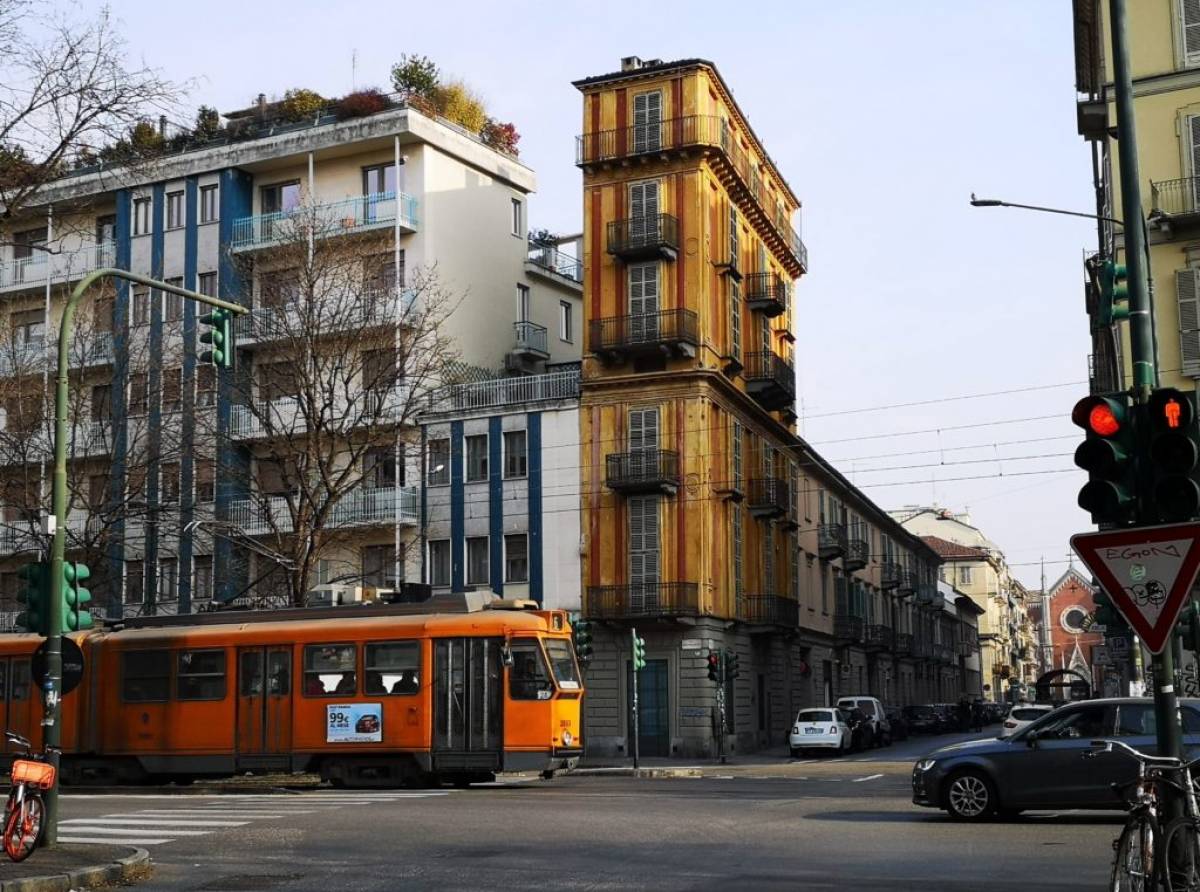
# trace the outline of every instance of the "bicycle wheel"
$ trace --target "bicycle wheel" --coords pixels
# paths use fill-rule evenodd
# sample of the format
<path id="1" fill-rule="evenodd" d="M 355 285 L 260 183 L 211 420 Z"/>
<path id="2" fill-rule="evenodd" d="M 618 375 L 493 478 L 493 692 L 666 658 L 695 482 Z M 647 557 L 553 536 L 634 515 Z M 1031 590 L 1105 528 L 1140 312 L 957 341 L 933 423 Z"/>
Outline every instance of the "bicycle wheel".
<path id="1" fill-rule="evenodd" d="M 1116 853 L 1110 886 L 1111 892 L 1155 892 L 1154 870 L 1155 866 L 1155 846 L 1157 827 L 1153 817 L 1144 814 L 1133 817 L 1125 826 L 1115 846 Z"/>
<path id="2" fill-rule="evenodd" d="M 1161 852 L 1163 861 L 1161 866 L 1166 892 L 1200 892 L 1200 827 L 1194 819 L 1183 817 L 1171 821 L 1164 832 Z"/>
<path id="3" fill-rule="evenodd" d="M 24 802 L 10 813 L 4 827 L 3 838 L 4 849 L 12 861 L 17 862 L 23 861 L 32 853 L 40 838 L 44 823 L 44 806 L 40 795 L 27 793 Z"/>

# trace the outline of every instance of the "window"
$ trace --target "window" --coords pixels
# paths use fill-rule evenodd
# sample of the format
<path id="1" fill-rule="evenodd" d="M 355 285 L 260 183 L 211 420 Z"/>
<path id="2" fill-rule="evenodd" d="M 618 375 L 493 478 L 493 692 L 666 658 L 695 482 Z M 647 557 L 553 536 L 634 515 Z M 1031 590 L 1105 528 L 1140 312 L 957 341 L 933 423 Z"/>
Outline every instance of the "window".
<path id="1" fill-rule="evenodd" d="M 427 473 L 428 486 L 447 485 L 450 481 L 450 440 L 445 438 L 430 440 L 428 446 Z"/>
<path id="2" fill-rule="evenodd" d="M 415 641 L 367 643 L 364 649 L 364 694 L 369 695 L 416 695 L 420 688 L 420 643 Z"/>
<path id="3" fill-rule="evenodd" d="M 744 592 L 744 547 L 743 514 L 740 502 L 731 502 L 732 519 L 732 540 L 731 544 L 732 558 L 731 562 L 733 575 L 735 599 L 740 598 Z"/>
<path id="4" fill-rule="evenodd" d="M 727 245 L 728 259 L 729 266 L 736 270 L 738 268 L 739 250 L 739 225 L 736 207 L 731 202 L 729 207 L 728 224 L 728 241 Z"/>
<path id="5" fill-rule="evenodd" d="M 543 639 L 554 676 L 560 688 L 567 690 L 577 690 L 579 686 L 579 681 L 578 669 L 573 649 L 568 641 L 561 639 Z"/>
<path id="6" fill-rule="evenodd" d="M 734 420 L 732 427 L 731 445 L 733 472 L 733 489 L 740 491 L 744 489 L 743 440 L 743 428 L 740 422 Z"/>
<path id="7" fill-rule="evenodd" d="M 199 192 L 199 220 L 201 224 L 218 221 L 218 185 L 213 184 L 200 187 Z"/>
<path id="8" fill-rule="evenodd" d="M 181 404 L 182 382 L 182 368 L 167 368 L 162 371 L 162 408 L 164 412 L 179 412 Z"/>
<path id="9" fill-rule="evenodd" d="M 261 211 L 264 215 L 277 213 L 286 214 L 296 209 L 301 204 L 301 189 L 298 181 L 263 186 L 260 191 Z"/>
<path id="10" fill-rule="evenodd" d="M 163 292 L 164 308 L 164 319 L 168 322 L 179 322 L 183 317 L 183 299 L 181 295 L 170 292 Z M 179 287 L 183 287 L 183 281 L 181 277 L 175 277 L 164 280 L 169 284 Z"/>
<path id="11" fill-rule="evenodd" d="M 148 380 L 146 372 L 130 374 L 129 414 L 134 415 L 146 415 L 148 410 Z"/>
<path id="12" fill-rule="evenodd" d="M 559 334 L 560 340 L 569 343 L 573 341 L 572 330 L 572 303 L 565 301 L 560 301 L 559 306 Z"/>
<path id="13" fill-rule="evenodd" d="M 205 407 L 214 406 L 216 398 L 216 380 L 215 369 L 212 365 L 206 364 L 197 366 L 197 391 L 196 402 L 197 406 Z"/>
<path id="14" fill-rule="evenodd" d="M 44 227 L 21 231 L 13 234 L 13 260 L 28 260 L 42 256 L 43 252 L 35 251 L 34 245 L 45 245 L 49 231 Z"/>
<path id="15" fill-rule="evenodd" d="M 147 466 L 143 464 L 130 467 L 127 478 L 127 489 L 129 497 L 136 501 L 144 501 L 144 496 L 147 491 L 146 487 L 147 477 Z"/>
<path id="16" fill-rule="evenodd" d="M 217 272 L 199 273 L 197 289 L 199 293 L 209 296 L 217 296 Z"/>
<path id="17" fill-rule="evenodd" d="M 132 291 L 131 298 L 132 325 L 137 326 L 149 325 L 150 320 L 150 290 L 144 286 L 135 286 Z"/>
<path id="18" fill-rule="evenodd" d="M 103 384 L 93 386 L 91 390 L 90 411 L 91 422 L 103 423 L 112 419 L 112 384 Z"/>
<path id="19" fill-rule="evenodd" d="M 529 321 L 530 315 L 530 287 L 519 283 L 516 287 L 518 308 L 517 311 L 518 317 L 518 321 L 523 322 Z"/>
<path id="20" fill-rule="evenodd" d="M 527 534 L 516 534 L 504 536 L 505 558 L 505 581 L 511 583 L 523 583 L 528 582 L 529 571 L 528 550 L 528 539 Z"/>
<path id="21" fill-rule="evenodd" d="M 116 215 L 103 215 L 96 218 L 95 225 L 95 241 L 98 246 L 105 246 L 115 241 L 116 237 Z"/>
<path id="22" fill-rule="evenodd" d="M 103 511 L 107 498 L 110 480 L 106 473 L 88 475 L 88 506 L 94 512 Z"/>
<path id="23" fill-rule="evenodd" d="M 1193 0 L 1183 0 L 1179 3 L 1180 13 L 1180 20 L 1185 64 L 1192 65 L 1200 62 L 1200 5 Z"/>
<path id="24" fill-rule="evenodd" d="M 340 644 L 336 645 L 309 645 L 304 648 L 304 696 L 353 696 L 357 691 L 356 662 L 355 646 L 351 644 Z"/>
<path id="25" fill-rule="evenodd" d="M 629 582 L 635 591 L 644 586 L 652 590 L 659 583 L 659 498 L 655 496 L 635 496 L 628 499 Z"/>
<path id="26" fill-rule="evenodd" d="M 179 191 L 166 193 L 166 229 L 170 230 L 184 227 L 184 191 Z"/>
<path id="27" fill-rule="evenodd" d="M 510 698 L 520 700 L 547 700 L 551 698 L 553 689 L 541 650 L 536 640 L 518 640 L 513 641 L 510 647 L 512 664 L 509 670 L 510 686 Z"/>
<path id="28" fill-rule="evenodd" d="M 281 310 L 298 305 L 301 301 L 301 284 L 298 270 L 290 268 L 265 272 L 260 275 L 260 305 L 265 308 Z"/>
<path id="29" fill-rule="evenodd" d="M 655 263 L 636 263 L 628 266 L 628 290 L 629 314 L 633 316 L 627 336 L 635 343 L 653 342 L 657 340 L 659 333 L 658 321 L 659 301 L 659 265 Z"/>
<path id="30" fill-rule="evenodd" d="M 451 563 L 450 544 L 449 540 L 431 540 L 429 547 L 430 585 L 443 587 L 451 585 Z"/>
<path id="31" fill-rule="evenodd" d="M 31 683 L 31 665 L 29 660 L 14 660 L 12 666 L 12 677 L 11 700 L 25 700 L 29 698 Z"/>
<path id="32" fill-rule="evenodd" d="M 397 189 L 397 169 L 394 163 L 390 163 L 383 165 L 376 165 L 363 168 L 363 196 L 384 193 L 394 193 Z"/>
<path id="33" fill-rule="evenodd" d="M 634 152 L 656 151 L 661 147 L 662 95 L 660 91 L 636 94 L 633 98 Z"/>
<path id="34" fill-rule="evenodd" d="M 1045 720 L 1037 722 L 1027 728 L 1024 735 L 1035 730 L 1039 739 L 1081 739 L 1085 741 L 1106 736 L 1112 733 L 1112 716 L 1107 705 L 1089 705 L 1076 709 L 1055 711 Z"/>
<path id="35" fill-rule="evenodd" d="M 176 697 L 180 700 L 224 700 L 226 688 L 226 655 L 224 650 L 186 650 L 178 654 L 176 681 Z"/>
<path id="36" fill-rule="evenodd" d="M 161 465 L 161 499 L 164 504 L 173 504 L 179 502 L 180 488 L 180 465 L 176 462 L 168 462 Z"/>
<path id="37" fill-rule="evenodd" d="M 527 476 L 527 433 L 523 430 L 518 431 L 507 431 L 503 433 L 504 461 L 504 478 L 521 478 Z"/>
<path id="38" fill-rule="evenodd" d="M 971 584 L 972 580 L 972 570 L 970 566 L 959 567 L 959 581 L 963 584 Z"/>
<path id="39" fill-rule="evenodd" d="M 6 415 L 5 428 L 9 433 L 27 434 L 37 430 L 42 421 L 43 415 L 43 399 L 40 395 L 26 394 L 18 396 L 11 396 L 4 399 L 5 417 Z"/>
<path id="40" fill-rule="evenodd" d="M 149 233 L 151 228 L 151 201 L 149 197 L 134 199 L 132 206 L 132 234 L 136 236 Z"/>
<path id="41" fill-rule="evenodd" d="M 211 555 L 195 556 L 194 563 L 194 583 L 192 595 L 193 600 L 204 600 L 211 599 L 213 595 L 213 559 Z"/>
<path id="42" fill-rule="evenodd" d="M 39 343 L 44 340 L 45 328 L 45 319 L 44 310 L 38 309 L 12 313 L 10 320 L 13 342 L 19 345 Z"/>
<path id="43" fill-rule="evenodd" d="M 466 481 L 471 482 L 486 481 L 488 474 L 488 436 L 484 434 L 465 437 L 466 451 Z"/>
<path id="44" fill-rule="evenodd" d="M 127 702 L 160 702 L 167 701 L 169 697 L 170 662 L 170 652 L 166 650 L 144 650 L 122 652 L 122 686 L 123 700 Z"/>
<path id="45" fill-rule="evenodd" d="M 486 585 L 489 580 L 489 541 L 487 537 L 471 537 L 466 539 L 467 561 L 467 575 L 466 582 L 470 585 Z"/>
<path id="46" fill-rule="evenodd" d="M 367 449 L 363 457 L 363 477 L 365 485 L 370 488 L 390 488 L 404 484 L 403 463 L 397 461 L 397 449 L 392 446 L 375 446 Z M 399 473 L 399 481 L 396 480 Z"/>
<path id="47" fill-rule="evenodd" d="M 93 306 L 92 319 L 95 333 L 110 333 L 113 329 L 115 306 L 115 301 L 112 296 L 105 295 L 97 298 Z"/>
<path id="48" fill-rule="evenodd" d="M 364 585 L 381 589 L 398 589 L 398 580 L 396 574 L 396 554 L 394 544 L 365 546 L 362 550 L 362 573 Z"/>
<path id="49" fill-rule="evenodd" d="M 511 198 L 511 210 L 512 216 L 511 223 L 513 236 L 524 237 L 524 229 L 522 223 L 522 203 L 520 199 L 516 198 Z"/>
<path id="50" fill-rule="evenodd" d="M 126 566 L 125 593 L 124 604 L 139 605 L 144 602 L 144 563 L 140 561 L 127 561 Z"/>

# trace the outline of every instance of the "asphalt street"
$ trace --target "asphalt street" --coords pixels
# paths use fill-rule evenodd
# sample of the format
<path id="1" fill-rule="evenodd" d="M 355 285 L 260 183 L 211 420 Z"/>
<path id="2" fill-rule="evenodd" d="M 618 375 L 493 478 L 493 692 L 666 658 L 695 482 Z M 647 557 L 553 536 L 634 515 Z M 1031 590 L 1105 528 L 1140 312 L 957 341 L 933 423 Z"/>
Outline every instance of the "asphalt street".
<path id="1" fill-rule="evenodd" d="M 753 760 L 726 766 L 705 766 L 707 777 L 659 779 L 601 776 L 509 780 L 465 790 L 387 791 L 314 790 L 221 794 L 182 789 L 65 794 L 62 837 L 77 840 L 125 840 L 150 848 L 157 870 L 143 888 L 213 892 L 245 890 L 572 889 L 737 890 L 742 889 L 1037 890 L 1095 889 L 1104 886 L 1120 814 L 1037 814 L 1012 821 L 965 826 L 909 803 L 908 767 L 912 758 L 953 737 L 925 739 L 840 760 Z"/>

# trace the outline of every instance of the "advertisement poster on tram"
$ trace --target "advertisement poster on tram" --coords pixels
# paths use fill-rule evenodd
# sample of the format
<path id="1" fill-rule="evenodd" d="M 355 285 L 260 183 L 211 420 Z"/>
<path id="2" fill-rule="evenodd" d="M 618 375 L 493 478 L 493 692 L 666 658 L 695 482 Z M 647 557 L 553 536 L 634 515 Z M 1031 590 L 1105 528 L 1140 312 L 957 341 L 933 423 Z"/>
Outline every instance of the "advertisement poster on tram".
<path id="1" fill-rule="evenodd" d="M 327 704 L 327 717 L 326 740 L 331 743 L 355 743 L 382 742 L 382 709 L 380 703 L 359 703 L 355 704 Z"/>

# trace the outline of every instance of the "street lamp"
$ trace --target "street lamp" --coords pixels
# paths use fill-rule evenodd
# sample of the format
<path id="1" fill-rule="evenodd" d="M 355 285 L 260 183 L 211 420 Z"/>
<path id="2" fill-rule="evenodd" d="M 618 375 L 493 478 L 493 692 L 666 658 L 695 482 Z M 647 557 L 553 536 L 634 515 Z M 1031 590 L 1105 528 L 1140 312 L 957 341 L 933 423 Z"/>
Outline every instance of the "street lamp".
<path id="1" fill-rule="evenodd" d="M 1101 215 L 1054 208 L 1009 202 L 997 199 L 977 198 L 975 194 L 971 192 L 970 205 L 974 207 L 1008 207 L 1056 214 L 1073 216 L 1108 222 L 1125 227 L 1124 221 Z"/>

